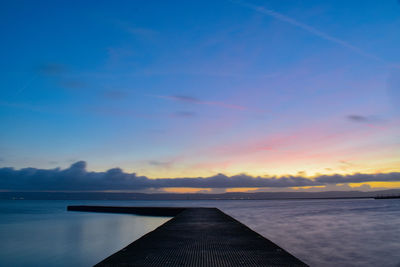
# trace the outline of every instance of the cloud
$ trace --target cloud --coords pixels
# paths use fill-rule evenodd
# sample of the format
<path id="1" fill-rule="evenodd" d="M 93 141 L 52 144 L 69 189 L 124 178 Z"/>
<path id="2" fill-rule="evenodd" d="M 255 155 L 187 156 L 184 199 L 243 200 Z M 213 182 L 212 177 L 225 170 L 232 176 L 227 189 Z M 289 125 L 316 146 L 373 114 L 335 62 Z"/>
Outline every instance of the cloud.
<path id="1" fill-rule="evenodd" d="M 368 117 L 359 115 L 349 115 L 348 114 L 347 119 L 354 122 L 367 122 L 369 120 Z"/>
<path id="2" fill-rule="evenodd" d="M 182 102 L 192 103 L 196 104 L 200 104 L 203 102 L 198 99 L 193 97 L 187 96 L 179 95 L 163 96 L 159 95 L 154 97 L 165 99 L 177 101 Z"/>
<path id="3" fill-rule="evenodd" d="M 149 39 L 153 38 L 159 34 L 159 32 L 153 29 L 148 28 L 146 27 L 142 27 L 135 25 L 131 25 L 128 21 L 117 20 L 113 22 L 117 27 L 136 37 L 141 38 Z"/>
<path id="4" fill-rule="evenodd" d="M 187 96 L 176 95 L 174 96 L 167 96 L 167 98 L 172 99 L 178 101 L 188 102 L 193 103 L 201 103 L 203 102 L 198 99 L 193 97 Z"/>
<path id="5" fill-rule="evenodd" d="M 392 72 L 389 76 L 387 83 L 387 90 L 390 101 L 393 107 L 398 111 L 400 111 L 399 105 L 400 99 L 400 71 L 392 71 Z"/>
<path id="6" fill-rule="evenodd" d="M 52 63 L 47 63 L 43 64 L 38 67 L 38 71 L 43 74 L 48 75 L 57 75 L 66 73 L 68 70 L 66 66 L 62 64 Z"/>
<path id="7" fill-rule="evenodd" d="M 67 80 L 60 82 L 60 86 L 61 86 L 68 89 L 79 89 L 85 87 L 86 85 L 83 81 L 77 80 Z"/>
<path id="8" fill-rule="evenodd" d="M 165 178 L 153 179 L 143 176 L 139 176 L 134 173 L 127 173 L 119 168 L 113 168 L 103 172 L 91 172 L 86 170 L 86 162 L 82 161 L 78 161 L 66 169 L 47 169 L 25 168 L 18 170 L 8 167 L 4 168 L 0 168 L 0 189 L 5 190 L 24 190 L 41 191 L 48 190 L 71 191 L 90 191 L 113 190 L 134 190 L 179 187 L 204 188 L 232 188 L 255 187 L 260 188 L 264 187 L 275 188 L 279 188 L 305 186 L 316 186 L 332 184 L 353 183 L 358 183 L 376 181 L 400 181 L 400 172 L 379 174 L 329 175 L 323 175 L 310 179 L 299 176 L 271 177 L 255 177 L 244 174 L 236 175 L 230 177 L 223 174 L 219 174 L 208 177 L 186 178 Z M 151 162 L 154 164 L 160 164 L 157 162 Z"/>
<path id="9" fill-rule="evenodd" d="M 137 110 L 117 107 L 103 106 L 96 106 L 94 107 L 90 107 L 86 108 L 87 112 L 96 114 L 104 116 L 108 116 L 127 117 L 131 118 L 133 117 L 137 118 L 150 119 L 156 119 L 160 117 L 160 116 L 156 114 L 142 113 L 135 111 Z"/>
<path id="10" fill-rule="evenodd" d="M 149 162 L 148 160 L 148 164 L 153 166 L 162 167 L 171 167 L 171 166 L 173 163 L 173 161 L 166 161 L 166 162 L 154 160 L 150 160 Z"/>
<path id="11" fill-rule="evenodd" d="M 188 118 L 192 118 L 198 115 L 194 112 L 188 111 L 178 111 L 174 113 L 173 112 L 172 117 L 175 117 Z"/>
<path id="12" fill-rule="evenodd" d="M 346 119 L 351 122 L 359 124 L 363 124 L 369 127 L 374 128 L 384 129 L 383 125 L 381 124 L 385 122 L 385 120 L 379 117 L 375 116 L 367 116 L 355 114 L 351 114 L 351 115 L 346 116 Z"/>
<path id="13" fill-rule="evenodd" d="M 341 164 L 340 169 L 342 170 L 346 170 L 355 166 L 356 165 L 352 163 L 352 162 L 344 160 L 339 160 L 340 166 Z"/>
<path id="14" fill-rule="evenodd" d="M 354 165 L 350 162 L 345 160 L 339 160 L 340 163 L 343 164 L 350 166 Z"/>
<path id="15" fill-rule="evenodd" d="M 190 96 L 178 95 L 162 96 L 164 95 L 157 95 L 153 97 L 171 100 L 181 102 L 204 105 L 214 106 L 226 108 L 230 109 L 243 110 L 247 110 L 247 108 L 243 106 L 239 105 L 235 105 L 217 101 L 203 101 L 199 99 Z"/>
<path id="16" fill-rule="evenodd" d="M 8 102 L 0 101 L 0 106 L 11 107 L 11 108 L 24 109 L 37 112 L 45 112 L 46 110 L 46 109 L 40 106 L 33 105 L 22 103 L 14 102 Z"/>
<path id="17" fill-rule="evenodd" d="M 138 27 L 131 27 L 127 26 L 126 28 L 125 26 L 126 31 L 134 35 L 134 36 L 146 38 L 152 38 L 158 34 L 158 32 L 154 30 L 148 28 Z"/>
<path id="18" fill-rule="evenodd" d="M 106 98 L 114 100 L 118 100 L 126 98 L 128 96 L 127 92 L 119 90 L 107 90 L 103 91 L 103 96 Z"/>
<path id="19" fill-rule="evenodd" d="M 348 175 L 340 175 L 336 174 L 332 175 L 322 175 L 314 179 L 316 183 L 329 184 L 354 183 L 373 182 L 391 182 L 400 181 L 400 172 L 393 172 L 391 173 L 366 174 L 356 173 L 358 174 Z"/>

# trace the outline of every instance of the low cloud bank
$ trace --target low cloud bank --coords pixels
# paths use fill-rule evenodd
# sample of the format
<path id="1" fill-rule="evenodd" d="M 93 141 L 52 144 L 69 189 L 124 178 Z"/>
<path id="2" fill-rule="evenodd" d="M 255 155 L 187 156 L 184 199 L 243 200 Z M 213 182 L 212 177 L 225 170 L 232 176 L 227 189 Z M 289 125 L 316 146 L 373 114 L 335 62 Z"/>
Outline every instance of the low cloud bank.
<path id="1" fill-rule="evenodd" d="M 26 168 L 18 170 L 11 168 L 0 168 L 0 190 L 39 190 L 88 191 L 111 190 L 137 190 L 153 188 L 183 187 L 202 188 L 229 188 L 252 187 L 262 187 L 279 188 L 305 186 L 316 186 L 332 184 L 351 183 L 358 183 L 376 181 L 391 182 L 396 181 L 400 181 L 400 172 L 377 174 L 332 175 L 323 175 L 310 179 L 299 176 L 271 177 L 266 178 L 262 177 L 255 177 L 243 174 L 229 177 L 223 174 L 219 174 L 211 177 L 183 178 L 168 178 L 150 179 L 145 176 L 138 176 L 134 173 L 125 173 L 119 168 L 114 168 L 104 172 L 90 172 L 86 170 L 86 162 L 80 161 L 73 164 L 68 169 L 46 169 Z"/>

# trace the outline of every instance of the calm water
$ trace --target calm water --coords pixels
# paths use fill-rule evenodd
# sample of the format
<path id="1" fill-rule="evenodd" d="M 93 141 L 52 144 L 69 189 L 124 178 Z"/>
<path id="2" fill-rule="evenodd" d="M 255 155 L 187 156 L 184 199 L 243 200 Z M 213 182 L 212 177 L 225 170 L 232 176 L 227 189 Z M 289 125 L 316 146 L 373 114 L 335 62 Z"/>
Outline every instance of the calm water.
<path id="1" fill-rule="evenodd" d="M 65 211 L 68 204 L 113 204 L 111 203 L 82 201 L 77 202 L 71 201 L 19 201 L 0 201 L 0 238 L 1 242 L 0 253 L 0 266 L 92 266 L 106 257 L 119 250 L 141 236 L 169 220 L 168 218 L 136 216 L 132 215 L 71 212 Z"/>
<path id="2" fill-rule="evenodd" d="M 251 228 L 279 245 L 312 266 L 400 266 L 400 200 L 280 200 L 256 201 L 88 201 L 0 201 L 0 239 L 2 243 L 0 251 L 0 266 L 90 266 L 116 251 L 165 222 L 170 218 L 149 217 L 128 215 L 66 212 L 64 207 L 71 204 L 151 206 L 215 206 L 247 225 Z"/>

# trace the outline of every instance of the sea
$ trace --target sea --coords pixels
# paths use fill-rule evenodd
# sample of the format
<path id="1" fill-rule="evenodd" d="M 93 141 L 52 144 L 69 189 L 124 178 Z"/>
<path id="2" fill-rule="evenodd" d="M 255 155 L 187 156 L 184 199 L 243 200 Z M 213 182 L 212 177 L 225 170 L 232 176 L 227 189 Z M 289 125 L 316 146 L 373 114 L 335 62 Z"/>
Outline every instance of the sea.
<path id="1" fill-rule="evenodd" d="M 152 217 L 122 214 L 115 214 L 80 212 L 72 212 L 65 210 L 68 205 L 151 206 L 216 207 L 238 220 L 311 266 L 400 266 L 400 199 L 338 199 L 320 200 L 213 200 L 191 201 L 187 200 L 173 201 L 126 201 L 42 200 L 0 200 L 0 266 L 92 266 L 117 251 L 169 220 L 169 217 Z"/>

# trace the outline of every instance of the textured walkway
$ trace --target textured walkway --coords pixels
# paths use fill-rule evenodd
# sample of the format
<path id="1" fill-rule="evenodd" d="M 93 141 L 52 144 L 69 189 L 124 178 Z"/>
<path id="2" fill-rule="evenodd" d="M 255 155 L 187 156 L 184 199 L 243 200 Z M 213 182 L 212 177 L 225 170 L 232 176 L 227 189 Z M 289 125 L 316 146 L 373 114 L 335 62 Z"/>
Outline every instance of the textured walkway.
<path id="1" fill-rule="evenodd" d="M 273 243 L 221 211 L 215 208 L 186 208 L 172 219 L 99 263 L 95 266 L 308 266 Z M 72 208 L 68 210 L 80 210 Z M 89 211 L 90 207 L 84 210 Z"/>

